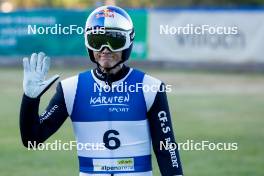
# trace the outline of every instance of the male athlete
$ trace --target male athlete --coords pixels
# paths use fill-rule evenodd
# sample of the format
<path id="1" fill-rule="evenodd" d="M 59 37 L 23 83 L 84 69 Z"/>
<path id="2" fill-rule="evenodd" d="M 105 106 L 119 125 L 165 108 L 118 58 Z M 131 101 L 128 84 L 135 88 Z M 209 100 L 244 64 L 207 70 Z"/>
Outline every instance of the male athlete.
<path id="1" fill-rule="evenodd" d="M 132 21 L 129 16 L 123 9 L 113 6 L 103 6 L 94 10 L 87 19 L 85 31 L 85 43 L 91 60 L 98 66 L 94 69 L 87 71 L 61 81 L 57 86 L 56 92 L 45 111 L 40 115 L 38 114 L 40 97 L 58 78 L 58 74 L 45 81 L 45 77 L 49 69 L 49 58 L 42 52 L 32 54 L 30 59 L 23 58 L 24 72 L 24 78 L 23 85 L 24 93 L 21 106 L 20 121 L 21 136 L 24 146 L 28 147 L 29 142 L 42 143 L 58 130 L 69 115 L 72 122 L 77 142 L 81 144 L 92 143 L 96 144 L 103 143 L 103 149 L 94 150 L 78 149 L 78 155 L 80 170 L 80 176 L 152 176 L 151 153 L 151 143 L 154 150 L 158 163 L 160 171 L 163 176 L 177 176 L 183 174 L 178 149 L 161 147 L 161 142 L 170 144 L 175 142 L 167 98 L 164 83 L 138 70 L 128 67 L 123 63 L 129 58 L 135 34 Z"/>

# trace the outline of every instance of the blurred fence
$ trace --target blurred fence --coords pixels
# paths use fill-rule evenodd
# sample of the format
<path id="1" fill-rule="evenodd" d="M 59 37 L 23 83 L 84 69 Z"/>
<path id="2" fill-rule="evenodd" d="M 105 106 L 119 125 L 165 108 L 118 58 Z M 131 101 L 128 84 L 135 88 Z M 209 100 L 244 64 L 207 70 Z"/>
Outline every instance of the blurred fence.
<path id="1" fill-rule="evenodd" d="M 176 65 L 171 62 L 179 63 L 186 65 L 185 63 L 200 65 L 205 62 L 207 66 L 236 65 L 250 65 L 250 68 L 263 68 L 264 59 L 263 55 L 264 37 L 264 8 L 183 8 L 171 9 L 166 8 L 162 9 L 127 9 L 134 23 L 136 34 L 131 60 L 138 61 L 167 62 L 159 65 Z M 83 28 L 87 17 L 91 11 L 90 9 L 81 10 L 61 9 L 37 9 L 31 10 L 16 11 L 9 13 L 0 13 L 0 64 L 8 63 L 8 60 L 31 54 L 32 52 L 43 51 L 49 55 L 60 60 L 64 58 L 68 58 L 75 59 L 87 57 L 83 35 L 77 27 Z M 71 34 L 66 34 L 62 32 L 63 28 L 71 26 L 74 28 Z M 48 33 L 43 32 L 42 28 L 49 28 Z M 36 29 L 40 30 L 38 34 L 33 34 Z"/>
<path id="2" fill-rule="evenodd" d="M 155 10 L 150 12 L 149 17 L 149 58 L 155 60 L 167 59 L 172 61 L 201 62 L 245 63 L 249 62 L 253 63 L 264 62 L 263 48 L 264 44 L 264 9 L 221 9 L 195 9 L 169 10 Z"/>

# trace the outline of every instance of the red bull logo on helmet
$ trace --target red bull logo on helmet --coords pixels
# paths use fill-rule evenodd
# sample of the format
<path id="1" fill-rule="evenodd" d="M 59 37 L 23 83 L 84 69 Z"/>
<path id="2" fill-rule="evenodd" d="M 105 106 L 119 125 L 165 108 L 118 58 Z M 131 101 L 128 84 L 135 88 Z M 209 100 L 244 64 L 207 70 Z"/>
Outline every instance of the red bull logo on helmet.
<path id="1" fill-rule="evenodd" d="M 109 17 L 112 18 L 110 17 L 114 18 L 114 11 L 110 9 L 104 9 L 100 11 L 96 14 L 96 18 L 105 17 Z"/>

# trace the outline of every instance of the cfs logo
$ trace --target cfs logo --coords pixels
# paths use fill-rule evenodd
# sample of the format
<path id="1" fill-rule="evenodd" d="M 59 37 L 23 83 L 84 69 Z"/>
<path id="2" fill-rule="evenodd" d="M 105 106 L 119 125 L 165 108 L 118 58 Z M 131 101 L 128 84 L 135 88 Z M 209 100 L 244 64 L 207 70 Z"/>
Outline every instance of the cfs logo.
<path id="1" fill-rule="evenodd" d="M 97 26 L 99 27 L 95 27 L 89 28 L 88 34 L 89 33 L 90 34 L 105 34 L 106 33 L 105 28 L 106 27 L 101 27 Z"/>
<path id="2" fill-rule="evenodd" d="M 168 120 L 167 113 L 165 111 L 161 111 L 158 113 L 159 121 L 161 122 L 160 125 L 162 128 L 163 133 L 165 133 L 165 134 L 171 131 L 170 127 L 168 125 Z"/>
<path id="3" fill-rule="evenodd" d="M 105 17 L 109 17 L 114 18 L 114 11 L 110 9 L 104 9 L 102 10 L 96 14 L 96 18 Z"/>

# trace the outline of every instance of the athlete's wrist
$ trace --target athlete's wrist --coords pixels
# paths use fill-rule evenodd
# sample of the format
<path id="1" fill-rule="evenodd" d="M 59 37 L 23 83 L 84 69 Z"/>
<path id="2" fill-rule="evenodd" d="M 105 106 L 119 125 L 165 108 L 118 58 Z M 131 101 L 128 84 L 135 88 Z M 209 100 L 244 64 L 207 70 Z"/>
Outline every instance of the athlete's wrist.
<path id="1" fill-rule="evenodd" d="M 23 95 L 23 99 L 30 101 L 40 101 L 40 97 L 36 97 L 34 98 L 27 96 L 24 92 Z"/>

